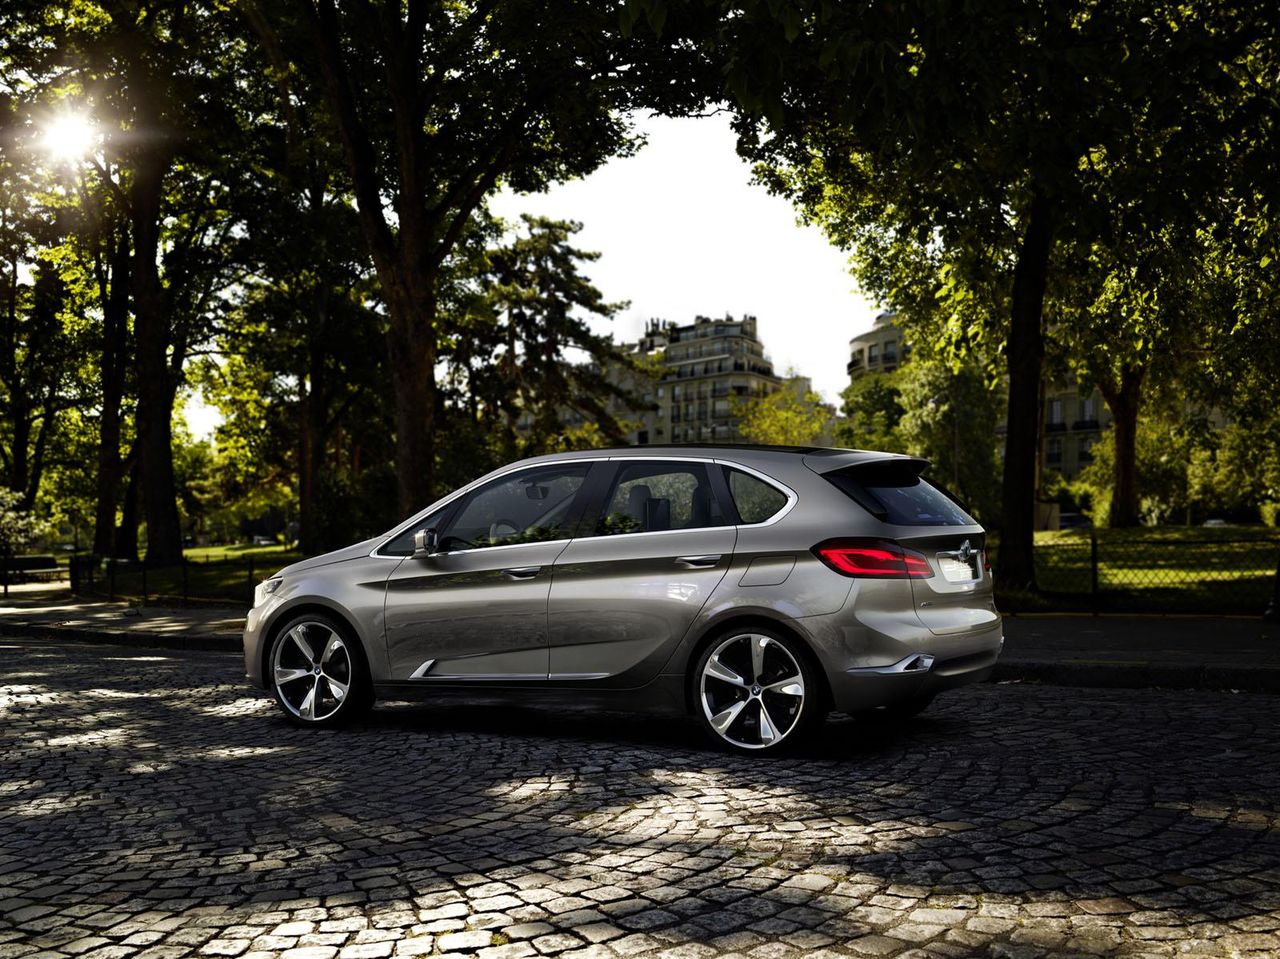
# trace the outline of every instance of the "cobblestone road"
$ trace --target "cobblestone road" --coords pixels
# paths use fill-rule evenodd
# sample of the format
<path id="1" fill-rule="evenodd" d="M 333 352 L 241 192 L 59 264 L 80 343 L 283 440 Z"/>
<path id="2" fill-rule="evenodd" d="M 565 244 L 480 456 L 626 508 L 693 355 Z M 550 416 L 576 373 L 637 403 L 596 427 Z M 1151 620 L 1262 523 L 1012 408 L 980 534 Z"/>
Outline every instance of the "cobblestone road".
<path id="1" fill-rule="evenodd" d="M 0 956 L 146 957 L 284 955 L 292 959 L 447 954 L 491 956 L 1043 956 L 1280 954 L 1280 699 L 1247 695 L 986 685 L 942 698 L 930 713 L 897 729 L 846 720 L 832 723 L 805 756 L 774 760 L 738 759 L 700 748 L 694 728 L 681 722 L 466 708 L 382 707 L 359 728 L 335 732 L 300 731 L 283 724 L 270 703 L 242 686 L 234 657 L 8 641 L 0 652 Z"/>

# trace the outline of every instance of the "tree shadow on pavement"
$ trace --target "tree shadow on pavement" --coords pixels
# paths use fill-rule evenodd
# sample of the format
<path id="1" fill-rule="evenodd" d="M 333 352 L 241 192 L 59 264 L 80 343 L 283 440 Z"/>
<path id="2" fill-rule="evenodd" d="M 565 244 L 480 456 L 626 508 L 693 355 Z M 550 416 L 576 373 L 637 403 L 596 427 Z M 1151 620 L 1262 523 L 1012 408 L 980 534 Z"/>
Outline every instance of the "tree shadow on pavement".
<path id="1" fill-rule="evenodd" d="M 692 722 L 610 714 L 467 705 L 382 707 L 350 730 L 318 731 L 289 727 L 264 698 L 246 690 L 225 657 L 48 646 L 0 648 L 0 742 L 7 773 L 0 794 L 0 939 L 53 949 L 89 935 L 109 944 L 154 929 L 165 944 L 185 928 L 250 940 L 304 910 L 363 920 L 406 937 L 546 924 L 543 952 L 624 938 L 639 950 L 691 943 L 746 951 L 769 942 L 804 952 L 853 949 L 1051 950 L 1065 954 L 1172 951 L 1173 944 L 1202 939 L 1209 952 L 1273 948 L 1280 923 L 1280 837 L 1276 805 L 1280 740 L 1264 697 L 987 686 L 946 696 L 923 718 L 900 724 L 834 721 L 799 755 L 774 759 L 733 756 L 704 747 Z"/>

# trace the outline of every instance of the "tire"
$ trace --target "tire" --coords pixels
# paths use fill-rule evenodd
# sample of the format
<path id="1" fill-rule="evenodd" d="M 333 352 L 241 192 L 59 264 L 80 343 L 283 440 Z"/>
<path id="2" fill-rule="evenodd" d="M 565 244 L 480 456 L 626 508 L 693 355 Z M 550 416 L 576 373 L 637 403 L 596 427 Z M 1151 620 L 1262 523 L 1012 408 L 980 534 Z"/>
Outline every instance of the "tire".
<path id="1" fill-rule="evenodd" d="M 695 717 L 712 743 L 734 752 L 757 754 L 778 754 L 798 744 L 825 718 L 824 688 L 805 650 L 797 640 L 765 628 L 728 629 L 709 644 L 697 661 L 691 679 Z"/>
<path id="2" fill-rule="evenodd" d="M 342 725 L 365 714 L 373 703 L 372 681 L 362 648 L 344 624 L 325 614 L 305 613 L 285 623 L 273 639 L 267 666 L 275 702 L 291 723 L 305 727 L 318 728 Z"/>

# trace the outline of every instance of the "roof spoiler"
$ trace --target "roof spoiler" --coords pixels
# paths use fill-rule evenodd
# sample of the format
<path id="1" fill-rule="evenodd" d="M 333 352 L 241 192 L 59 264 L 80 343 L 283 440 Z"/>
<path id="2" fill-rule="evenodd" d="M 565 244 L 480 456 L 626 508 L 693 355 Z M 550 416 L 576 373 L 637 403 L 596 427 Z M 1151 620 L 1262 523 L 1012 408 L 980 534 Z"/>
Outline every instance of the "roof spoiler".
<path id="1" fill-rule="evenodd" d="M 821 474 L 872 464 L 898 463 L 915 470 L 917 476 L 931 465 L 931 460 L 920 457 L 872 451 L 852 450 L 833 450 L 829 452 L 807 455 L 803 457 L 804 464 L 816 473 Z"/>

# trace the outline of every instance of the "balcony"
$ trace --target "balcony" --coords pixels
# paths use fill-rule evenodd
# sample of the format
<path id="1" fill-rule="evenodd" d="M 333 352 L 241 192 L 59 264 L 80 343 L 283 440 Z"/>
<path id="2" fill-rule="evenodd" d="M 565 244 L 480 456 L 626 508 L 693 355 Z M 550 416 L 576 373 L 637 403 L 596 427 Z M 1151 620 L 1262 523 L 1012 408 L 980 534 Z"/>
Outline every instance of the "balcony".
<path id="1" fill-rule="evenodd" d="M 1098 419 L 1080 419 L 1073 422 L 1072 429 L 1076 431 L 1097 431 L 1101 429 Z"/>
<path id="2" fill-rule="evenodd" d="M 1045 425 L 1045 430 L 1048 432 L 1065 432 L 1067 429 L 1067 424 L 1064 422 L 1050 422 Z"/>

